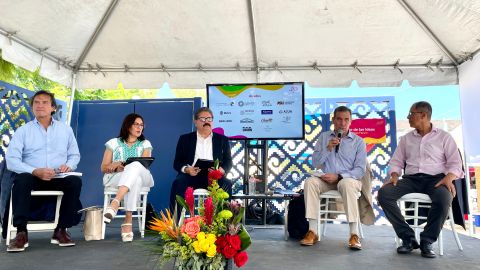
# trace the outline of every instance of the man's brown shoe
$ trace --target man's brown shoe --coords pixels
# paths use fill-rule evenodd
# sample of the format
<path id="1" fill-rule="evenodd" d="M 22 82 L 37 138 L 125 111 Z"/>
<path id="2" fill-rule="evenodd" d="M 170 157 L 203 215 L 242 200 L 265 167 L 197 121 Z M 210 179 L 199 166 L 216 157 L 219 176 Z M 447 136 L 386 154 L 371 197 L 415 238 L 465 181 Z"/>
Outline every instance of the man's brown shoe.
<path id="1" fill-rule="evenodd" d="M 305 236 L 300 242 L 301 245 L 306 246 L 311 246 L 317 243 L 319 239 L 318 235 L 313 232 L 314 231 L 309 230 Z"/>
<path id="2" fill-rule="evenodd" d="M 361 250 L 362 248 L 361 243 L 359 239 L 358 235 L 354 234 L 352 234 L 349 240 L 349 244 L 348 245 L 350 249 L 355 250 Z"/>
<path id="3" fill-rule="evenodd" d="M 28 233 L 23 231 L 22 232 L 18 232 L 16 235 L 16 238 L 12 240 L 7 248 L 7 252 L 21 252 L 25 250 L 28 246 Z"/>
<path id="4" fill-rule="evenodd" d="M 56 228 L 54 232 L 51 239 L 51 243 L 53 244 L 57 244 L 62 247 L 76 246 L 75 245 L 75 244 L 72 240 L 70 236 L 70 235 L 65 228 Z"/>

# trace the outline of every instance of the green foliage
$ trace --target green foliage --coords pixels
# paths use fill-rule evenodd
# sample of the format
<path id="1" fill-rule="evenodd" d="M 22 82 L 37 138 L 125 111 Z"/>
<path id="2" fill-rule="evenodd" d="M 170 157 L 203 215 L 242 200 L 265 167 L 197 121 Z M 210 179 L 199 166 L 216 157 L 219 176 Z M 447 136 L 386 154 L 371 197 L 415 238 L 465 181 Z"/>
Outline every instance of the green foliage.
<path id="1" fill-rule="evenodd" d="M 12 64 L 4 60 L 3 59 L 1 56 L 1 49 L 0 52 L 0 80 L 5 81 L 12 81 L 15 77 L 15 66 Z"/>

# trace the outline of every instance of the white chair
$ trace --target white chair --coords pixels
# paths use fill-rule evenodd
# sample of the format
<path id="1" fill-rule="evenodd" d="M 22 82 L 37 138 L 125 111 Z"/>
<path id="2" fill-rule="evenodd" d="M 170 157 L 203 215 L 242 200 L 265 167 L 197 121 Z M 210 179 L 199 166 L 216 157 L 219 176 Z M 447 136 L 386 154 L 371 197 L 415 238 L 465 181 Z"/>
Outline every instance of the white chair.
<path id="1" fill-rule="evenodd" d="M 423 227 L 420 221 L 428 218 L 420 215 L 419 217 L 419 208 L 430 208 L 430 205 L 432 202 L 430 198 L 427 194 L 419 193 L 410 193 L 401 197 L 397 202 L 403 215 L 406 220 L 413 220 L 414 225 L 410 225 L 415 231 L 415 235 L 417 240 L 419 237 L 419 233 L 418 229 Z M 446 222 L 449 222 L 452 231 L 457 245 L 459 250 L 463 250 L 460 240 L 456 231 L 453 216 L 452 208 L 450 205 L 449 211 Z M 439 249 L 439 254 L 443 257 L 443 242 L 442 231 L 441 231 L 437 240 Z M 413 215 L 407 215 L 405 211 L 413 211 Z M 397 246 L 400 246 L 400 239 L 396 237 Z M 406 208 L 406 203 L 412 203 L 411 207 Z"/>
<path id="2" fill-rule="evenodd" d="M 330 209 L 330 204 L 335 203 L 337 199 L 342 199 L 341 195 L 338 190 L 330 190 L 319 195 L 320 201 L 320 210 L 318 214 L 318 226 L 317 230 L 320 234 L 320 227 L 322 223 L 322 235 L 325 236 L 326 234 L 327 221 L 339 221 L 338 217 L 336 218 L 330 218 L 328 214 L 333 214 L 337 215 L 344 214 L 346 215 L 345 211 L 334 210 Z M 363 230 L 361 224 L 360 219 L 360 215 L 357 222 L 360 235 L 361 238 L 364 238 Z M 357 199 L 361 197 L 360 191 L 357 195 Z M 346 218 L 344 221 L 349 222 Z M 324 202 L 321 201 L 324 200 Z"/>
<path id="3" fill-rule="evenodd" d="M 30 196 L 56 196 L 57 198 L 56 203 L 55 218 L 53 222 L 37 221 L 32 221 L 27 224 L 27 229 L 29 232 L 33 232 L 54 230 L 57 226 L 58 222 L 61 203 L 62 198 L 64 194 L 62 191 L 32 191 Z M 7 232 L 6 245 L 8 246 L 13 235 L 15 235 L 17 231 L 16 227 L 13 226 L 13 220 L 12 199 L 11 195 L 9 206 L 9 212 Z"/>
<path id="4" fill-rule="evenodd" d="M 140 233 L 142 238 L 144 238 L 146 217 L 146 213 L 147 199 L 150 188 L 146 187 L 141 189 L 140 195 L 137 202 L 137 207 L 136 214 L 133 212 L 132 217 L 138 219 L 138 224 Z M 104 192 L 104 201 L 103 212 L 105 212 L 111 201 L 116 195 L 119 189 L 115 187 L 105 187 Z M 107 223 L 103 222 L 102 229 L 102 239 L 105 239 L 106 224 Z M 118 214 L 113 218 L 124 218 L 126 214 Z M 118 210 L 120 211 L 124 211 L 123 202 L 122 201 Z"/>
<path id="5" fill-rule="evenodd" d="M 200 206 L 202 206 L 204 201 L 209 195 L 209 191 L 205 189 L 199 188 L 200 189 L 195 189 L 193 193 L 194 197 L 194 205 L 196 211 Z M 184 219 L 186 215 L 186 209 L 183 208 L 181 212 L 179 223 L 180 224 L 182 224 Z"/>

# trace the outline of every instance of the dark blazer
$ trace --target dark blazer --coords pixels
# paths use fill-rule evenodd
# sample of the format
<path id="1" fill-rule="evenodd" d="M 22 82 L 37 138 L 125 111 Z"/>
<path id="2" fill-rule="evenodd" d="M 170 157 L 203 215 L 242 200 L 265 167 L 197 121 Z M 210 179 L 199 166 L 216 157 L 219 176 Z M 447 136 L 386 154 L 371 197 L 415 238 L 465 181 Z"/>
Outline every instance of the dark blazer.
<path id="1" fill-rule="evenodd" d="M 182 173 L 181 170 L 183 166 L 189 165 L 193 165 L 195 154 L 197 139 L 197 132 L 195 131 L 190 133 L 182 135 L 180 137 L 177 144 L 174 162 L 174 169 L 180 174 Z M 218 159 L 220 161 L 220 165 L 224 170 L 227 175 L 232 166 L 232 160 L 230 146 L 228 139 L 226 136 L 215 133 L 213 133 L 212 141 L 213 153 L 213 158 L 214 160 Z"/>

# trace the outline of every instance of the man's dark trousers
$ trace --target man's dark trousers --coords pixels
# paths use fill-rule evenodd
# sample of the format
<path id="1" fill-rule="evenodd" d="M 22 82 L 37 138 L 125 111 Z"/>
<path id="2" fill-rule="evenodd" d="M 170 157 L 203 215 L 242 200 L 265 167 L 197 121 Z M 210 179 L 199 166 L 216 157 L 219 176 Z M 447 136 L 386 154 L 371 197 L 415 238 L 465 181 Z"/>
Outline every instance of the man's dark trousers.
<path id="1" fill-rule="evenodd" d="M 76 176 L 70 176 L 63 178 L 56 178 L 46 181 L 40 179 L 28 173 L 21 173 L 16 176 L 12 190 L 13 221 L 13 225 L 18 228 L 26 228 L 30 214 L 31 191 L 48 190 L 56 190 L 65 192 L 62 199 L 59 216 L 58 228 L 69 228 L 76 225 L 78 205 L 82 184 L 82 182 L 80 178 Z"/>
<path id="2" fill-rule="evenodd" d="M 384 211 L 387 218 L 392 225 L 398 237 L 402 239 L 414 239 L 415 235 L 414 231 L 406 222 L 397 204 L 397 200 L 407 193 L 424 193 L 428 195 L 433 202 L 427 216 L 427 223 L 423 231 L 420 235 L 421 240 L 431 243 L 436 241 L 446 219 L 453 197 L 446 187 L 442 185 L 437 188 L 433 187 L 446 175 L 442 174 L 435 175 L 419 174 L 405 175 L 398 181 L 396 186 L 389 184 L 381 188 L 378 193 L 378 201 Z"/>

